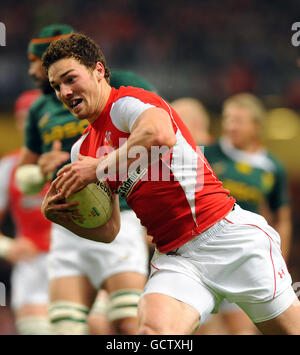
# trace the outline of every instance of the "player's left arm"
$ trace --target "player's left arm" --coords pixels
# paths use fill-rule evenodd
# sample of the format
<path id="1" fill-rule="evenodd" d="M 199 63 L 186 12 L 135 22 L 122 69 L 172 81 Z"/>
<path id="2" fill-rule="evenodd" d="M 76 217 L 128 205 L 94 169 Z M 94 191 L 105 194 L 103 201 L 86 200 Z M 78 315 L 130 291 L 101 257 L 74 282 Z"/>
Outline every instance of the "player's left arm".
<path id="1" fill-rule="evenodd" d="M 84 228 L 77 225 L 70 218 L 72 214 L 76 214 L 76 207 L 78 203 L 75 201 L 67 203 L 63 195 L 57 189 L 56 185 L 58 178 L 53 181 L 42 203 L 42 212 L 46 218 L 53 222 L 62 226 L 80 237 L 91 240 L 105 243 L 109 243 L 113 241 L 119 232 L 120 226 L 120 220 L 119 199 L 117 195 L 113 195 L 113 210 L 110 219 L 102 226 L 95 228 Z"/>
<path id="2" fill-rule="evenodd" d="M 57 187 L 65 197 L 69 197 L 80 186 L 108 177 L 107 172 L 112 171 L 118 174 L 120 170 L 123 166 L 130 167 L 131 163 L 138 159 L 146 159 L 148 164 L 150 164 L 151 152 L 151 148 L 154 146 L 160 147 L 164 146 L 169 149 L 173 147 L 176 143 L 176 135 L 174 131 L 171 119 L 167 112 L 160 108 L 153 107 L 144 111 L 135 121 L 132 127 L 129 138 L 126 143 L 106 156 L 99 159 L 79 155 L 79 160 L 63 167 L 57 174 L 62 178 L 57 182 Z M 145 156 L 139 156 L 129 157 L 128 153 L 136 147 L 144 147 L 142 151 Z"/>

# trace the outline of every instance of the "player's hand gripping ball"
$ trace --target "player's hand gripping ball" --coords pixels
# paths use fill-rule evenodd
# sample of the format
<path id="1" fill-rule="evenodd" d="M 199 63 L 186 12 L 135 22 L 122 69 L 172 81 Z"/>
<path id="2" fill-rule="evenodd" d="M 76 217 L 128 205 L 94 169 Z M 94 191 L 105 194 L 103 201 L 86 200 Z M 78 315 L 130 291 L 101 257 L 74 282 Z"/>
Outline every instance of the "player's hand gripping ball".
<path id="1" fill-rule="evenodd" d="M 80 212 L 71 216 L 72 221 L 76 224 L 82 227 L 87 228 L 96 228 L 101 226 L 107 222 L 111 216 L 113 208 L 113 204 L 112 195 L 111 191 L 107 183 L 100 181 L 96 183 L 91 183 L 87 185 L 82 187 L 77 191 L 67 198 L 67 202 L 78 201 L 76 208 Z"/>

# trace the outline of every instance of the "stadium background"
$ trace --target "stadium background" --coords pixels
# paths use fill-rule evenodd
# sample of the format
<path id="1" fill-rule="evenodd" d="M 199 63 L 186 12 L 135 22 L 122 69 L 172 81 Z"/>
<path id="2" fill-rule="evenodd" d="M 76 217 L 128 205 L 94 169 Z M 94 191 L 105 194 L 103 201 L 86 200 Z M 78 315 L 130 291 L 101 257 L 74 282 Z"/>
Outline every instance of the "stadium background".
<path id="1" fill-rule="evenodd" d="M 249 91 L 262 98 L 268 109 L 264 137 L 268 148 L 282 160 L 288 170 L 293 212 L 293 241 L 289 265 L 294 282 L 300 282 L 300 165 L 299 161 L 300 143 L 300 70 L 295 63 L 300 50 L 292 45 L 292 24 L 300 20 L 298 1 L 236 0 L 178 0 L 166 1 L 117 0 L 87 1 L 73 0 L 28 0 L 22 1 L 12 0 L 1 4 L 0 21 L 6 26 L 6 46 L 0 47 L 0 156 L 22 145 L 22 137 L 15 129 L 13 118 L 13 106 L 15 98 L 23 91 L 35 87 L 28 75 L 27 46 L 29 41 L 43 26 L 54 23 L 67 23 L 95 39 L 101 46 L 111 68 L 133 70 L 148 79 L 165 99 L 172 100 L 182 96 L 198 97 L 207 107 L 211 115 L 211 133 L 217 137 L 220 130 L 220 113 L 222 101 L 227 97 L 238 92 Z M 0 305 L 0 334 L 7 334 L 13 331 L 8 313 Z M 0 282 L 8 283 L 10 266 L 1 261 L 0 268 Z M 8 223 L 8 232 L 13 233 Z"/>

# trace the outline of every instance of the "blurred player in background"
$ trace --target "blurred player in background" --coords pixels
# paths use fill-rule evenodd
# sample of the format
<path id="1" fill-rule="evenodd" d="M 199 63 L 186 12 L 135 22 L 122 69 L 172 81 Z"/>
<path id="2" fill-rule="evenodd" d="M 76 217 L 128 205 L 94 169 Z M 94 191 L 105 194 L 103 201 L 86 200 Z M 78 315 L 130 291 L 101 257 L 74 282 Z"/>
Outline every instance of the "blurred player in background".
<path id="1" fill-rule="evenodd" d="M 73 204 L 63 201 L 84 184 L 106 179 L 114 192 L 121 193 L 139 217 L 158 248 L 152 259 L 151 274 L 139 303 L 139 334 L 189 334 L 212 312 L 216 312 L 220 301 L 225 298 L 241 307 L 264 334 L 298 334 L 300 330 L 300 303 L 291 285 L 292 281 L 280 252 L 280 236 L 261 216 L 242 209 L 222 186 L 194 141 L 189 131 L 167 102 L 154 93 L 133 87 L 121 87 L 118 91 L 109 85 L 109 69 L 102 51 L 93 40 L 82 34 L 74 34 L 51 43 L 43 57 L 43 64 L 48 71 L 49 81 L 60 99 L 79 120 L 88 119 L 90 124 L 84 134 L 71 149 L 72 162 L 60 169 L 43 202 L 42 210 L 46 217 L 82 237 L 108 243 L 114 240 L 120 227 L 118 208 L 118 199 L 114 196 L 114 208 L 112 216 L 105 225 L 92 229 L 81 228 L 69 218 Z M 105 133 L 108 129 L 112 132 L 110 136 L 114 150 L 107 155 L 98 155 L 98 147 L 108 146 Z M 168 148 L 154 160 L 148 158 L 153 148 Z M 162 178 L 163 168 L 169 172 L 169 179 Z M 138 154 L 131 156 L 132 150 L 140 149 Z M 120 142 L 121 137 L 126 139 L 126 143 Z M 158 178 L 153 177 L 152 173 L 158 173 Z M 182 163 L 182 153 L 186 160 Z M 147 164 L 144 169 L 142 162 Z"/>
<path id="2" fill-rule="evenodd" d="M 3 219 L 4 213 L 8 208 L 12 216 L 16 229 L 16 237 L 13 239 L 0 235 L 0 256 L 14 265 L 11 282 L 12 286 L 12 294 L 11 305 L 16 317 L 16 326 L 18 333 L 22 335 L 45 334 L 50 334 L 50 325 L 48 319 L 48 288 L 47 265 L 47 254 L 49 249 L 50 239 L 50 231 L 51 223 L 45 219 L 41 212 L 41 204 L 44 196 L 49 186 L 46 186 L 41 193 L 30 195 L 24 195 L 18 188 L 16 183 L 15 174 L 20 156 L 20 149 L 4 157 L 0 162 L 1 177 L 0 178 L 0 223 Z M 17 128 L 23 131 L 28 112 L 31 105 L 41 94 L 39 90 L 31 90 L 21 94 L 16 101 L 14 112 Z"/>
<path id="3" fill-rule="evenodd" d="M 219 314 L 210 315 L 210 316 L 200 329 L 195 332 L 196 335 L 217 334 L 229 334 L 233 335 L 242 334 L 249 334 L 258 333 L 255 327 L 244 312 L 234 303 L 230 304 L 224 300 L 220 306 Z M 205 146 L 204 151 L 205 152 L 206 147 L 213 143 L 213 138 L 209 132 L 210 122 L 210 118 L 208 112 L 202 102 L 195 98 L 182 97 L 184 98 L 179 98 L 171 102 L 171 106 L 176 110 L 182 120 L 190 130 L 196 143 L 200 146 Z"/>
<path id="4" fill-rule="evenodd" d="M 287 261 L 291 235 L 291 214 L 286 173 L 281 163 L 271 154 L 266 149 L 262 141 L 263 124 L 265 115 L 265 109 L 261 101 L 252 94 L 242 93 L 229 98 L 224 102 L 222 116 L 222 137 L 212 145 L 205 148 L 205 155 L 219 179 L 223 182 L 223 186 L 229 190 L 241 207 L 250 211 L 262 214 L 275 228 L 281 236 L 283 255 Z M 230 334 L 257 334 L 257 330 L 253 326 L 248 317 L 235 305 L 224 302 L 221 307 L 221 312 L 207 323 L 200 332 L 213 333 L 218 316 L 222 318 L 223 322 Z"/>
<path id="5" fill-rule="evenodd" d="M 118 237 L 112 245 L 106 245 L 82 239 L 58 225 L 54 225 L 51 236 L 51 248 L 49 260 L 50 294 L 50 317 L 53 327 L 53 332 L 57 334 L 84 334 L 88 333 L 87 319 L 92 333 L 104 334 L 111 331 L 112 326 L 116 334 L 135 334 L 137 329 L 136 317 L 138 300 L 145 284 L 148 271 L 148 253 L 143 235 L 143 230 L 133 211 L 123 201 L 121 207 L 122 211 L 121 216 L 123 226 Z M 29 73 L 35 80 L 44 93 L 31 109 L 26 129 L 25 144 L 23 150 L 20 164 L 39 164 L 45 176 L 55 171 L 69 160 L 69 153 L 73 144 L 81 135 L 87 124 L 86 120 L 79 122 L 56 97 L 55 93 L 49 84 L 45 70 L 42 66 L 41 57 L 46 49 L 53 40 L 69 36 L 74 30 L 68 25 L 51 25 L 41 30 L 37 38 L 31 40 L 29 46 L 29 56 L 30 62 Z M 118 72 L 112 74 L 112 85 L 132 85 L 141 86 L 148 89 L 153 89 L 149 84 L 132 72 Z M 105 305 L 106 295 L 101 292 L 98 296 L 90 314 L 90 310 L 100 287 L 106 290 L 109 296 L 107 305 Z M 106 321 L 107 317 L 112 325 Z"/>
<path id="6" fill-rule="evenodd" d="M 210 118 L 208 113 L 205 107 L 202 102 L 195 98 L 189 97 L 183 97 L 175 100 L 171 103 L 171 105 L 179 115 L 183 121 L 189 129 L 194 139 L 198 146 L 205 146 L 212 143 L 213 138 L 209 132 L 210 126 Z"/>
<path id="7" fill-rule="evenodd" d="M 262 139 L 264 119 L 266 114 L 262 101 L 250 93 L 242 93 L 229 98 L 223 103 L 222 122 L 222 137 L 213 145 L 205 149 L 205 154 L 217 175 L 223 183 L 224 187 L 230 190 L 232 195 L 236 198 L 240 206 L 250 211 L 264 215 L 278 232 L 281 236 L 283 257 L 288 261 L 292 229 L 290 201 L 287 183 L 287 174 L 281 162 L 266 149 Z"/>

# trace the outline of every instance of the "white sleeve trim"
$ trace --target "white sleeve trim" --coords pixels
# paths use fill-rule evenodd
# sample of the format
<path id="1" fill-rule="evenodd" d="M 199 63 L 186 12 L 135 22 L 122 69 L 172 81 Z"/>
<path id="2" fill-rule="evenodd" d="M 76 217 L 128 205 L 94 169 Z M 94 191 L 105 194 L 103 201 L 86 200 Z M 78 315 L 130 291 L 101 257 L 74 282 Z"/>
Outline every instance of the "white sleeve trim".
<path id="1" fill-rule="evenodd" d="M 0 173 L 1 171 L 0 178 L 0 210 L 2 210 L 6 208 L 8 204 L 9 198 L 9 183 L 10 185 L 12 171 L 15 165 L 15 157 L 11 156 L 10 157 L 6 157 L 1 160 L 0 161 Z"/>
<path id="2" fill-rule="evenodd" d="M 132 128 L 135 122 L 140 115 L 145 111 L 150 108 L 156 107 L 150 104 L 147 104 L 136 98 L 128 96 L 119 99 L 114 103 L 111 108 L 110 115 L 113 123 L 117 129 L 123 132 L 127 133 L 131 133 Z"/>

